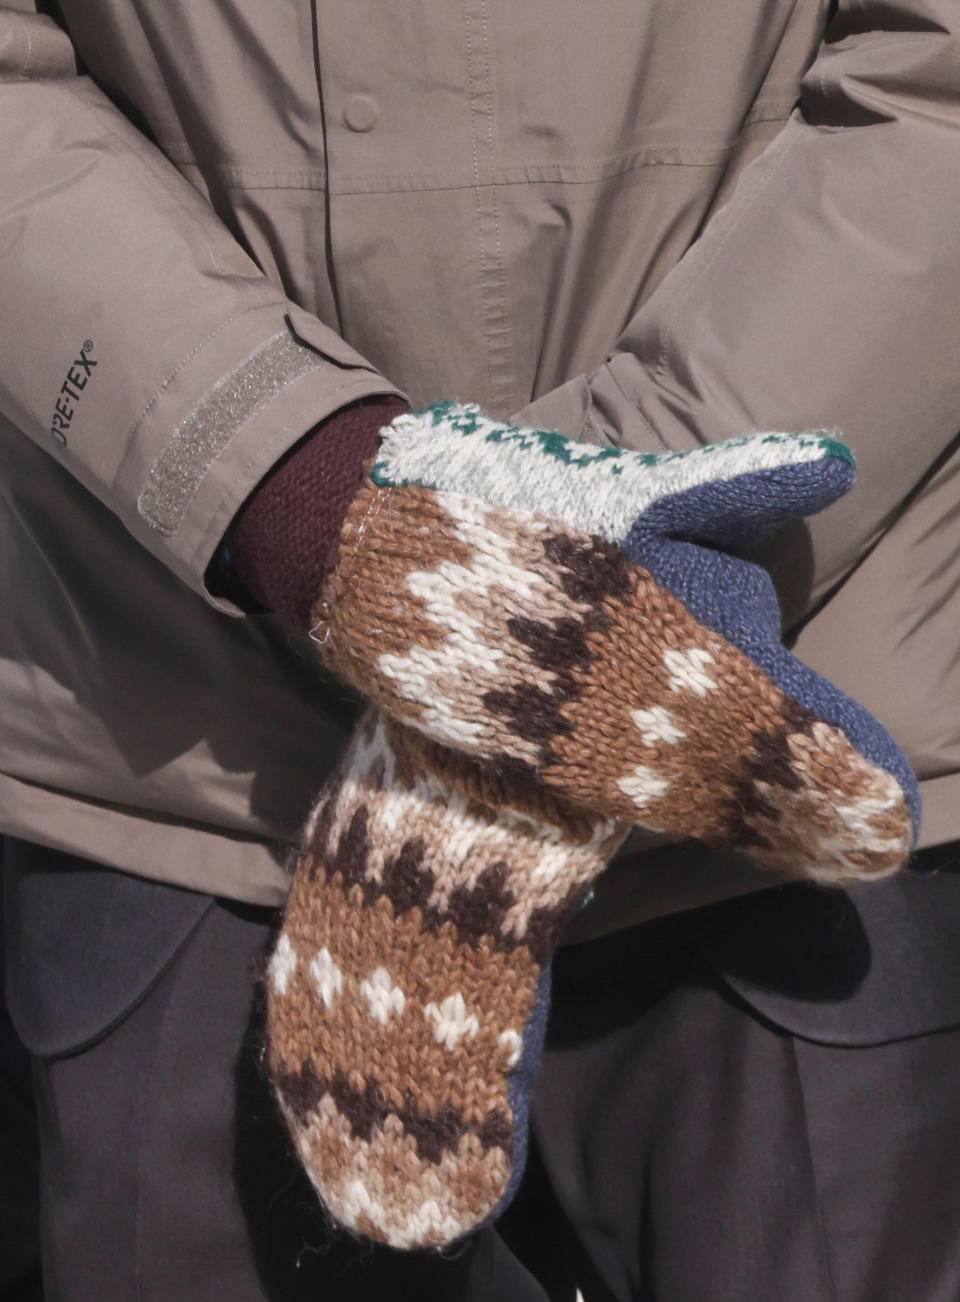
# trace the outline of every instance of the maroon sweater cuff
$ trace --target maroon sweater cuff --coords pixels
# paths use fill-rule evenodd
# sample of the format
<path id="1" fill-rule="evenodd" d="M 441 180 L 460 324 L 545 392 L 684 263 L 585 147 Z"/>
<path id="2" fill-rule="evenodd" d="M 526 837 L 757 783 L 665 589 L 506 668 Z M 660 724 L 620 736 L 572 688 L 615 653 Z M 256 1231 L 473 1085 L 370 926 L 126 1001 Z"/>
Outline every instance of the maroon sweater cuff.
<path id="1" fill-rule="evenodd" d="M 283 615 L 302 627 L 309 628 L 310 613 L 336 557 L 339 535 L 349 506 L 360 487 L 365 466 L 373 459 L 380 443 L 380 429 L 408 408 L 400 398 L 382 398 L 358 402 L 331 415 L 299 442 L 259 485 L 236 517 L 230 533 L 231 558 L 236 576 L 255 600 L 266 609 Z"/>

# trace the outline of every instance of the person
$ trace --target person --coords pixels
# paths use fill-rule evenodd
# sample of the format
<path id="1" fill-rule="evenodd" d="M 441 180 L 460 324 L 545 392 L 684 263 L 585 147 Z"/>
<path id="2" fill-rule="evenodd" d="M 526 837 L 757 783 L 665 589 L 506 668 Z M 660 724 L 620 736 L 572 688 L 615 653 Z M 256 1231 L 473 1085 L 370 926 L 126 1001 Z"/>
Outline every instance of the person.
<path id="1" fill-rule="evenodd" d="M 181 11 L 8 0 L 0 8 L 0 556 L 0 822 L 6 841 L 8 1003 L 36 1065 L 46 1297 L 277 1296 L 568 1297 L 575 1281 L 587 1297 L 929 1299 L 951 1293 L 958 1274 L 951 1082 L 960 1017 L 954 961 L 958 669 L 950 635 L 955 598 L 957 242 L 950 204 L 960 143 L 960 24 L 951 0 L 786 0 L 695 5 L 456 5 L 417 9 L 201 3 Z M 266 940 L 288 887 L 282 863 L 314 796 L 342 753 L 359 705 L 322 670 L 303 631 L 251 606 L 222 556 L 223 539 L 267 493 L 266 523 L 250 528 L 257 564 L 297 591 L 321 551 L 332 464 L 348 476 L 399 397 L 416 404 L 464 396 L 498 417 L 643 451 L 682 450 L 755 430 L 839 427 L 859 458 L 858 488 L 820 517 L 782 529 L 762 555 L 778 585 L 793 650 L 885 723 L 918 771 L 925 808 L 919 868 L 854 892 L 770 885 L 745 858 L 636 838 L 602 876 L 555 961 L 554 1015 L 534 1103 L 530 1206 L 441 1257 L 360 1249 L 326 1229 L 282 1140 L 257 1067 L 258 983 Z"/>

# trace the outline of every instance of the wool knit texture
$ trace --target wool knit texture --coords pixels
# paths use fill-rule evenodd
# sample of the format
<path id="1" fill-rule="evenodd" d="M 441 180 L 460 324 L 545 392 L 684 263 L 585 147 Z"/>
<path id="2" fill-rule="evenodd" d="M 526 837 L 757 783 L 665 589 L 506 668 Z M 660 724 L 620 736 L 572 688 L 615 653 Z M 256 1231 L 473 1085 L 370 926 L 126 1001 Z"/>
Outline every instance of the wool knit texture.
<path id="1" fill-rule="evenodd" d="M 380 430 L 407 407 L 400 399 L 384 398 L 353 404 L 327 418 L 286 456 L 261 483 L 238 514 L 229 536 L 235 573 L 251 596 L 264 608 L 286 616 L 294 623 L 306 628 L 317 595 L 334 560 L 341 528 L 348 508 L 360 487 L 365 465 L 371 462 L 380 444 Z"/>
<path id="2" fill-rule="evenodd" d="M 543 793 L 496 779 L 496 795 L 513 806 L 494 809 L 477 796 L 489 794 L 488 776 L 465 758 L 370 712 L 338 774 L 312 816 L 268 978 L 270 1067 L 284 1113 L 304 1165 L 328 1211 L 344 1226 L 398 1248 L 437 1246 L 455 1240 L 497 1213 L 522 1173 L 529 1097 L 543 1034 L 545 968 L 558 930 L 625 835 L 608 821 L 569 814 Z"/>
<path id="3" fill-rule="evenodd" d="M 703 451 L 661 457 L 588 447 L 551 433 L 498 425 L 473 407 L 444 404 L 394 419 L 344 518 L 336 555 L 310 614 L 311 633 L 326 664 L 374 703 L 338 774 L 321 795 L 308 825 L 268 982 L 269 1060 L 277 1094 L 304 1165 L 332 1217 L 361 1234 L 403 1248 L 448 1244 L 498 1213 L 512 1195 L 523 1167 L 527 1111 L 543 1034 L 550 954 L 560 928 L 632 824 L 739 849 L 778 873 L 830 883 L 881 877 L 904 864 L 913 842 L 918 811 L 913 775 L 894 742 L 862 709 L 789 655 L 780 643 L 775 595 L 765 573 L 724 549 L 761 537 L 783 519 L 820 509 L 849 489 L 854 475 L 850 450 L 823 432 L 759 435 Z"/>
<path id="4" fill-rule="evenodd" d="M 483 482 L 486 493 L 565 510 L 563 493 L 537 489 L 540 475 L 577 477 L 585 464 L 605 471 L 587 482 L 593 521 L 615 520 L 608 532 L 630 546 L 640 523 L 722 474 L 720 486 L 766 471 L 776 476 L 786 519 L 797 507 L 824 505 L 851 486 L 853 457 L 837 440 L 813 435 L 758 435 L 717 452 L 662 458 L 585 447 L 555 435 L 481 423 L 474 409 L 444 407 L 394 421 L 377 462 L 347 514 L 338 561 L 315 609 L 314 633 L 326 662 L 389 714 L 454 749 L 544 787 L 583 810 L 669 834 L 739 848 L 778 873 L 827 882 L 883 876 L 904 863 L 915 837 L 910 768 L 883 729 L 868 717 L 868 739 L 858 747 L 838 723 L 821 718 L 817 704 L 848 699 L 808 671 L 797 675 L 802 699 L 785 690 L 745 650 L 709 626 L 615 542 L 571 527 L 540 511 L 501 506 L 394 474 L 398 444 L 441 450 L 443 481 Z M 718 519 L 747 520 L 745 503 L 729 492 L 714 503 Z M 498 480 L 496 454 L 519 443 L 522 460 Z M 710 576 L 713 552 L 699 547 L 683 554 L 689 566 Z M 781 647 L 763 607 L 758 639 Z M 734 584 L 718 599 L 739 608 L 748 589 Z M 760 493 L 763 528 L 778 521 Z M 642 506 L 632 519 L 621 503 L 625 494 Z M 462 456 L 461 444 L 477 444 L 478 423 L 480 456 Z M 527 464 L 532 487 L 518 472 Z M 581 511 L 581 494 L 567 497 Z"/>

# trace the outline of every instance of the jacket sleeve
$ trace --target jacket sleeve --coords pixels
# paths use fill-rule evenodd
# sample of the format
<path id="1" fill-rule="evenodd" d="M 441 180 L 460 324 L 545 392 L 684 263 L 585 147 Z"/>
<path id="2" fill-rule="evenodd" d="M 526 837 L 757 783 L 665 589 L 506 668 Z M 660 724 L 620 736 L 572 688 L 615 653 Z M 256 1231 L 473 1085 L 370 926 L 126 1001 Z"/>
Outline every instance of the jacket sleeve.
<path id="1" fill-rule="evenodd" d="M 69 35 L 27 0 L 0 3 L 0 411 L 111 509 L 146 547 L 201 593 L 206 566 L 237 508 L 286 449 L 329 413 L 359 398 L 398 392 L 334 333 L 291 301 L 264 275 L 196 190 L 88 77 L 80 75 Z"/>
<path id="2" fill-rule="evenodd" d="M 518 413 L 517 420 L 560 426 L 566 433 L 648 450 L 680 449 L 760 430 L 837 427 L 858 456 L 858 484 L 848 498 L 810 522 L 813 579 L 789 612 L 800 616 L 853 569 L 956 438 L 960 423 L 960 8 L 956 0 L 838 0 L 818 55 L 803 79 L 800 102 L 782 130 L 743 174 L 727 200 L 707 222 L 699 238 L 627 325 L 610 360 L 590 375 L 574 380 Z M 797 537 L 784 534 L 770 558 L 774 572 L 795 562 Z"/>

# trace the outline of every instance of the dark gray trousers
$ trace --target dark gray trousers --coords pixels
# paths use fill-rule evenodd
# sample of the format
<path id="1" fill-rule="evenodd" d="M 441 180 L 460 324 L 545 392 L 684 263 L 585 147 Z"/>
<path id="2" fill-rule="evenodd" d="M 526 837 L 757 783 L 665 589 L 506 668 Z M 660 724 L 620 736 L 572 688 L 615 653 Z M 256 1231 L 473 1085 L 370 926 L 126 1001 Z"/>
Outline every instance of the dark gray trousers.
<path id="1" fill-rule="evenodd" d="M 688 926 L 673 921 L 581 947 L 557 968 L 550 1046 L 538 1086 L 535 1126 L 553 1191 L 571 1228 L 577 1277 L 589 1302 L 954 1302 L 960 1299 L 960 1030 L 947 1029 L 862 1047 L 811 1041 L 772 1023 L 742 999 L 705 959 Z"/>
<path id="2" fill-rule="evenodd" d="M 588 1302 L 829 1302 L 955 1302 L 960 1296 L 960 986 L 960 880 L 941 856 L 940 872 L 873 887 L 868 908 L 844 896 L 792 888 L 642 927 L 558 953 L 551 1026 L 533 1114 L 534 1141 L 528 1178 L 508 1218 L 448 1254 L 401 1254 L 361 1246 L 327 1226 L 287 1144 L 260 1069 L 260 1013 L 254 993 L 273 919 L 268 913 L 148 883 L 16 842 L 7 849 L 8 994 L 16 1026 L 34 1055 L 40 1133 L 43 1259 L 47 1302 L 131 1302 L 409 1300 L 572 1302 L 575 1282 Z"/>
<path id="3" fill-rule="evenodd" d="M 449 1253 L 404 1254 L 360 1244 L 329 1226 L 289 1144 L 261 1068 L 261 1009 L 255 993 L 276 914 L 134 879 L 43 848 L 7 840 L 6 893 L 7 996 L 16 1027 L 34 1057 L 35 1097 L 41 1142 L 41 1235 L 45 1302 L 381 1302 L 385 1299 L 505 1298 L 541 1302 L 548 1295 L 499 1234 L 491 1228 Z"/>

